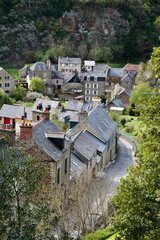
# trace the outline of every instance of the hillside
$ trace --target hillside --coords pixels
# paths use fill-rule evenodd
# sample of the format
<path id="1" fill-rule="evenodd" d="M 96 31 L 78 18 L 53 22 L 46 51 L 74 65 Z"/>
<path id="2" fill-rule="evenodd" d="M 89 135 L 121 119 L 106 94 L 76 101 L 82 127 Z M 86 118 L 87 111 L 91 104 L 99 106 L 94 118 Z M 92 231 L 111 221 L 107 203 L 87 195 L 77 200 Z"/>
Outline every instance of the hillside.
<path id="1" fill-rule="evenodd" d="M 86 57 L 91 49 L 96 49 L 104 47 L 109 47 L 111 60 L 123 60 L 127 61 L 144 60 L 149 57 L 153 47 L 157 45 L 158 37 L 160 34 L 160 20 L 159 16 L 160 8 L 160 4 L 158 0 L 113 0 L 115 1 L 107 0 L 45 0 L 1 0 L 0 5 L 0 29 L 1 33 L 0 40 L 0 61 L 16 61 L 25 60 L 25 62 L 29 62 L 37 60 L 41 60 L 41 56 L 50 48 L 62 45 L 68 50 L 67 55 Z"/>

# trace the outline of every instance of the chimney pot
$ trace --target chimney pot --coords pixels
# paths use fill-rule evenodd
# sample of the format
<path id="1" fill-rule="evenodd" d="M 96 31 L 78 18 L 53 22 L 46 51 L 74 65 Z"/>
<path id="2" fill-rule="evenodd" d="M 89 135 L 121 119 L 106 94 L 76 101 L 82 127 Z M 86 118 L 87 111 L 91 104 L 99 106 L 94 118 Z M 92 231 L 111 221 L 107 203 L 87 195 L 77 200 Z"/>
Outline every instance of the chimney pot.
<path id="1" fill-rule="evenodd" d="M 10 130 L 13 130 L 13 126 L 11 124 L 10 126 Z"/>
<path id="2" fill-rule="evenodd" d="M 1 127 L 3 129 L 5 129 L 5 127 L 3 123 Z"/>

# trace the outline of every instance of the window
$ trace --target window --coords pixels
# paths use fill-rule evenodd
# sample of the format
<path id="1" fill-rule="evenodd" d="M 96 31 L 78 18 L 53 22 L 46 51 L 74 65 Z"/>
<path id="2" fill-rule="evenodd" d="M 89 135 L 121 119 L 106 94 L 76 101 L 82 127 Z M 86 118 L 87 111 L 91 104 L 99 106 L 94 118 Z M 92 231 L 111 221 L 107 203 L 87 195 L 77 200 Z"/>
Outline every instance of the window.
<path id="1" fill-rule="evenodd" d="M 9 87 L 9 83 L 5 83 L 5 87 Z"/>
<path id="2" fill-rule="evenodd" d="M 90 88 L 90 84 L 88 83 L 86 83 L 85 86 L 86 88 Z"/>
<path id="3" fill-rule="evenodd" d="M 90 77 L 88 76 L 87 75 L 87 80 L 90 81 Z"/>
<path id="4" fill-rule="evenodd" d="M 62 69 L 62 72 L 65 72 L 65 69 Z"/>
<path id="5" fill-rule="evenodd" d="M 67 157 L 65 160 L 65 166 L 64 173 L 67 174 L 68 161 Z"/>
<path id="6" fill-rule="evenodd" d="M 68 64 L 65 65 L 68 66 Z"/>
<path id="7" fill-rule="evenodd" d="M 85 99 L 85 101 L 90 101 L 90 97 L 88 96 L 86 96 Z"/>
<path id="8" fill-rule="evenodd" d="M 6 90 L 5 93 L 9 94 L 9 92 L 10 91 Z"/>
<path id="9" fill-rule="evenodd" d="M 46 83 L 46 79 L 43 79 L 43 82 Z"/>
<path id="10" fill-rule="evenodd" d="M 68 69 L 66 69 L 66 72 L 68 72 Z"/>
<path id="11" fill-rule="evenodd" d="M 85 94 L 90 94 L 90 90 L 85 90 Z"/>
<path id="12" fill-rule="evenodd" d="M 58 81 L 57 79 L 57 83 L 58 85 Z"/>
<path id="13" fill-rule="evenodd" d="M 97 90 L 93 90 L 92 94 L 94 95 L 98 95 L 98 91 Z"/>
<path id="14" fill-rule="evenodd" d="M 70 70 L 69 68 L 69 72 L 72 72 L 71 68 Z"/>
<path id="15" fill-rule="evenodd" d="M 60 166 L 57 170 L 57 184 L 61 183 L 60 182 Z"/>
<path id="16" fill-rule="evenodd" d="M 97 81 L 97 76 L 96 77 L 95 75 L 94 80 Z"/>
<path id="17" fill-rule="evenodd" d="M 90 65 L 89 67 L 88 65 L 88 69 L 91 69 Z"/>
<path id="18" fill-rule="evenodd" d="M 39 74 L 37 73 L 35 73 L 35 76 L 39 76 Z"/>
<path id="19" fill-rule="evenodd" d="M 0 82 L 0 87 L 2 87 L 2 84 Z"/>
<path id="20" fill-rule="evenodd" d="M 62 64 L 62 68 L 63 67 L 66 65 Z"/>
<path id="21" fill-rule="evenodd" d="M 46 77 L 46 73 L 44 73 L 43 76 Z"/>
<path id="22" fill-rule="evenodd" d="M 98 84 L 93 84 L 93 88 L 98 88 Z"/>
<path id="23" fill-rule="evenodd" d="M 9 76 L 5 76 L 5 79 L 9 79 Z"/>
<path id="24" fill-rule="evenodd" d="M 0 81 L 2 79 L 1 75 L 0 77 Z"/>
<path id="25" fill-rule="evenodd" d="M 37 121 L 39 121 L 40 120 L 40 116 L 38 114 L 37 116 Z"/>

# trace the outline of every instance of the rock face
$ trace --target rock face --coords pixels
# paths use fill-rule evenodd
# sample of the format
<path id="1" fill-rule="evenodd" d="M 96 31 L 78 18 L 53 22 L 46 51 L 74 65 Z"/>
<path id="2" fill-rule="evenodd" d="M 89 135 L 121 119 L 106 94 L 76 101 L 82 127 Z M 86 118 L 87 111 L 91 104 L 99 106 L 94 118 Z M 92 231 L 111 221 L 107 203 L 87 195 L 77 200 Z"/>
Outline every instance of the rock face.
<path id="1" fill-rule="evenodd" d="M 112 8 L 92 8 L 86 7 L 82 9 L 82 7 L 76 9 L 69 12 L 65 12 L 57 21 L 59 25 L 61 31 L 68 33 L 72 38 L 74 47 L 77 47 L 84 39 L 87 44 L 87 48 L 91 48 L 97 45 L 101 47 L 105 46 L 109 46 L 110 40 L 117 39 L 119 43 L 123 37 L 128 33 L 130 29 L 129 22 L 122 17 L 120 13 L 116 9 Z M 43 46 L 50 47 L 55 43 L 54 35 L 46 26 L 46 29 L 41 31 L 37 29 L 35 21 L 30 21 L 26 19 L 22 22 L 11 24 L 7 23 L 4 25 L 0 24 L 0 60 L 11 61 L 18 61 L 23 59 L 27 51 L 34 51 L 38 49 Z M 46 17 L 44 21 L 42 17 L 42 22 L 50 22 Z M 66 41 L 66 39 L 62 39 L 57 41 L 62 43 Z"/>
<path id="2" fill-rule="evenodd" d="M 121 38 L 126 35 L 129 31 L 130 30 L 129 26 L 129 22 L 127 20 L 123 19 L 121 15 L 116 9 L 110 8 L 99 9 L 95 8 L 89 9 L 91 8 L 86 8 L 84 9 L 79 9 L 76 11 L 65 12 L 61 18 L 59 20 L 59 24 L 61 29 L 66 32 L 70 33 L 75 39 L 76 41 L 80 41 L 84 39 L 85 38 L 86 39 L 88 44 L 93 46 L 96 42 L 100 47 L 104 46 L 108 45 L 110 40 L 115 38 L 117 37 Z"/>

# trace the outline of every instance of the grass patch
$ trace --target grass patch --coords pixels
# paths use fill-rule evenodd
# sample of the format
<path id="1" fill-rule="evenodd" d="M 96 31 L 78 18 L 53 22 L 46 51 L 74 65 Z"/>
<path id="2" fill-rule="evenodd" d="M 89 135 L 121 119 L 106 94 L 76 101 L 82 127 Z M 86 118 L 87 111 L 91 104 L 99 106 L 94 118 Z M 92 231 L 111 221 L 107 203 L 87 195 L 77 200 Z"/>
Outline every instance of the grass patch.
<path id="1" fill-rule="evenodd" d="M 18 67 L 15 67 L 11 68 L 5 67 L 7 68 L 4 68 L 8 73 L 12 75 L 15 79 L 19 78 L 19 70 L 22 68 Z"/>
<path id="2" fill-rule="evenodd" d="M 29 107 L 32 108 L 34 104 L 35 101 L 30 101 L 32 102 L 21 102 L 20 104 L 25 107 Z"/>
<path id="3" fill-rule="evenodd" d="M 127 64 L 125 63 L 109 63 L 108 65 L 112 68 L 122 68 Z"/>

